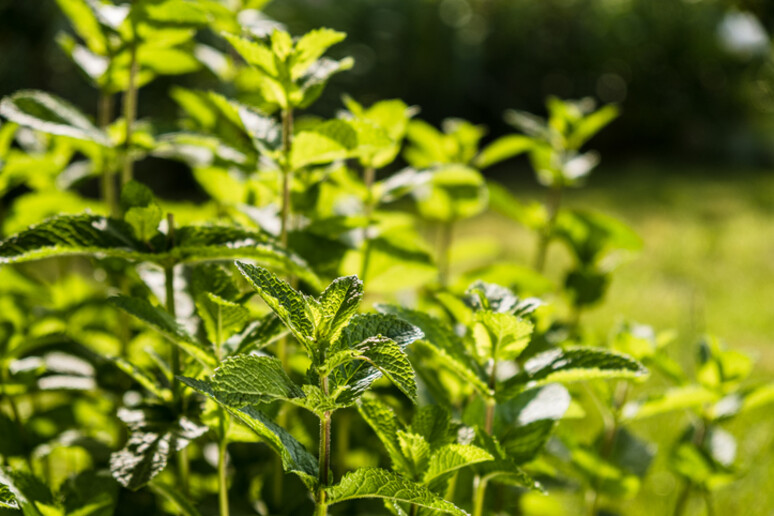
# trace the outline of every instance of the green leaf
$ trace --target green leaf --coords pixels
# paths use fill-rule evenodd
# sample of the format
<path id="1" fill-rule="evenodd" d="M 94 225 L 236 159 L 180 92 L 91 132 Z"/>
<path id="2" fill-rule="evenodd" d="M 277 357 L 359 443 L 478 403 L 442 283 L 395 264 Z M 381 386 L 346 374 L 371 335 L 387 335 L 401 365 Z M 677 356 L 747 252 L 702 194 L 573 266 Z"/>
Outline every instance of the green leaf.
<path id="1" fill-rule="evenodd" d="M 479 214 L 485 210 L 488 202 L 488 194 L 483 176 L 477 170 L 462 165 L 452 164 L 434 169 L 428 188 L 420 188 L 413 192 L 420 213 L 423 217 L 444 222 L 449 222 L 472 217 Z"/>
<path id="2" fill-rule="evenodd" d="M 290 57 L 290 72 L 292 80 L 297 80 L 307 71 L 309 67 L 323 55 L 330 47 L 346 38 L 346 34 L 341 32 L 326 28 L 320 28 L 311 31 L 302 36 L 296 43 L 293 52 Z"/>
<path id="3" fill-rule="evenodd" d="M 716 393 L 699 385 L 688 385 L 672 388 L 662 393 L 640 400 L 628 402 L 622 409 L 622 416 L 628 420 L 636 420 L 680 410 L 695 408 L 715 402 L 719 398 Z"/>
<path id="4" fill-rule="evenodd" d="M 111 357 L 110 360 L 122 371 L 148 391 L 160 399 L 170 401 L 173 393 L 170 390 L 160 386 L 158 382 L 138 366 L 120 357 Z"/>
<path id="5" fill-rule="evenodd" d="M 397 420 L 392 410 L 387 405 L 375 398 L 361 398 L 358 402 L 358 408 L 359 412 L 363 418 L 376 434 L 383 444 L 391 460 L 393 469 L 409 477 L 412 473 L 412 464 L 404 455 L 401 449 L 398 437 L 399 425 Z"/>
<path id="6" fill-rule="evenodd" d="M 388 337 L 371 337 L 356 347 L 361 357 L 394 383 L 405 395 L 415 402 L 417 398 L 417 389 L 414 372 L 407 355 L 397 343 Z M 379 376 L 372 373 L 360 381 L 370 384 Z M 359 390 L 360 386 L 352 386 L 354 391 Z M 353 377 L 358 378 L 357 373 Z"/>
<path id="7" fill-rule="evenodd" d="M 404 348 L 423 336 L 423 332 L 416 326 L 405 320 L 399 315 L 379 313 L 355 314 L 343 329 L 339 340 L 334 349 L 355 349 L 358 344 L 371 337 L 380 336 L 386 337 L 397 343 L 400 347 Z"/>
<path id="8" fill-rule="evenodd" d="M 59 511 L 50 489 L 31 473 L 21 469 L 9 470 L 0 467 L 0 489 L 1 495 L 11 509 L 21 509 L 23 516 L 44 516 L 52 513 L 56 515 Z"/>
<path id="9" fill-rule="evenodd" d="M 476 443 L 479 447 L 492 455 L 495 459 L 490 462 L 484 462 L 476 465 L 475 469 L 482 480 L 494 480 L 500 483 L 520 487 L 525 487 L 529 489 L 542 489 L 539 483 L 532 478 L 511 459 L 499 443 L 496 437 L 488 435 L 479 428 L 476 433 Z"/>
<path id="10" fill-rule="evenodd" d="M 245 60 L 248 64 L 255 67 L 271 77 L 276 77 L 278 72 L 271 49 L 262 43 L 256 41 L 252 41 L 232 34 L 223 34 L 223 36 Z"/>
<path id="11" fill-rule="evenodd" d="M 99 129 L 82 113 L 76 108 L 64 100 L 45 92 L 34 90 L 23 90 L 3 98 L 0 102 L 0 114 L 9 120 L 23 126 L 46 133 L 70 137 L 75 139 L 91 141 L 107 147 L 112 145 L 107 135 Z"/>
<path id="12" fill-rule="evenodd" d="M 325 489 L 327 504 L 334 504 L 360 498 L 379 498 L 392 501 L 417 505 L 440 513 L 466 516 L 467 513 L 437 496 L 424 486 L 408 480 L 396 474 L 377 468 L 361 468 L 345 475 L 337 485 Z"/>
<path id="13" fill-rule="evenodd" d="M 488 395 L 489 391 L 483 370 L 470 354 L 459 336 L 454 333 L 449 327 L 439 320 L 425 313 L 392 305 L 377 305 L 376 307 L 379 311 L 393 314 L 418 327 L 424 334 L 422 338 L 423 347 L 430 351 L 439 362 L 450 369 L 453 373 L 476 389 L 481 394 Z"/>
<path id="14" fill-rule="evenodd" d="M 110 469 L 115 479 L 126 488 L 136 490 L 144 486 L 165 468 L 170 458 L 178 451 L 186 447 L 190 441 L 199 437 L 209 429 L 205 426 L 199 425 L 184 417 L 178 419 L 164 406 L 146 406 L 134 409 L 121 408 L 117 416 L 129 427 L 131 434 L 124 448 L 112 454 L 110 460 Z"/>
<path id="15" fill-rule="evenodd" d="M 383 375 L 389 379 L 405 394 L 413 401 L 416 402 L 416 383 L 413 369 L 407 356 L 400 345 L 388 337 L 382 336 L 374 336 L 366 339 L 354 347 L 354 360 L 336 369 L 331 376 L 332 392 L 337 393 L 336 400 L 340 403 L 351 403 L 361 396 L 371 385 L 377 379 Z"/>
<path id="16" fill-rule="evenodd" d="M 95 11 L 91 4 L 86 0 L 56 0 L 63 13 L 67 16 L 75 31 L 87 45 L 91 51 L 99 55 L 106 55 L 108 42 Z"/>
<path id="17" fill-rule="evenodd" d="M 302 259 L 280 248 L 274 239 L 266 234 L 231 226 L 186 226 L 175 229 L 175 246 L 166 251 L 155 252 L 134 237 L 132 227 L 124 221 L 93 215 L 64 215 L 47 220 L 5 240 L 0 245 L 0 263 L 18 263 L 56 256 L 81 255 L 122 258 L 134 261 L 151 261 L 167 267 L 169 263 L 210 261 L 237 258 L 250 259 L 296 276 L 314 287 L 318 286 L 319 280 Z"/>
<path id="18" fill-rule="evenodd" d="M 155 481 L 150 483 L 149 487 L 151 491 L 162 497 L 174 506 L 182 516 L 200 516 L 200 513 L 196 507 L 189 499 L 186 494 L 183 493 L 175 487 L 165 483 Z"/>
<path id="19" fill-rule="evenodd" d="M 136 181 L 131 181 L 123 186 L 120 200 L 121 208 L 124 213 L 124 220 L 133 227 L 135 236 L 140 240 L 145 242 L 150 241 L 153 236 L 158 232 L 157 228 L 163 216 L 161 208 L 156 201 L 151 190 L 147 187 Z"/>
<path id="20" fill-rule="evenodd" d="M 249 318 L 249 310 L 236 300 L 241 295 L 231 270 L 217 264 L 205 264 L 194 268 L 191 281 L 191 289 L 198 313 L 204 325 L 209 341 L 219 347 L 237 332 L 244 328 Z"/>
<path id="21" fill-rule="evenodd" d="M 428 465 L 423 477 L 423 482 L 428 485 L 432 485 L 435 482 L 443 478 L 447 475 L 464 467 L 483 462 L 495 459 L 490 453 L 476 446 L 452 443 L 444 446 L 434 451 L 429 460 Z"/>
<path id="22" fill-rule="evenodd" d="M 175 245 L 168 254 L 159 253 L 157 260 L 162 261 L 168 256 L 182 262 L 192 262 L 222 260 L 232 258 L 251 259 L 263 265 L 297 277 L 314 288 L 319 286 L 320 280 L 302 258 L 283 249 L 275 239 L 267 234 L 232 226 L 213 226 L 184 226 L 175 230 Z"/>
<path id="23" fill-rule="evenodd" d="M 317 312 L 316 318 L 317 338 L 322 341 L 332 342 L 338 339 L 342 329 L 350 320 L 357 310 L 363 297 L 363 283 L 355 276 L 348 276 L 335 279 L 321 294 L 317 303 L 314 307 Z"/>
<path id="24" fill-rule="evenodd" d="M 9 487 L 0 481 L 0 508 L 11 509 L 19 509 L 19 505 L 15 496 Z"/>
<path id="25" fill-rule="evenodd" d="M 506 135 L 495 140 L 482 150 L 479 155 L 475 158 L 474 163 L 477 167 L 483 169 L 505 160 L 506 160 L 530 150 L 533 144 L 533 140 L 527 136 L 519 135 Z"/>
<path id="26" fill-rule="evenodd" d="M 568 142 L 568 147 L 578 149 L 592 137 L 619 116 L 619 108 L 613 104 L 605 106 L 583 118 L 577 125 Z"/>
<path id="27" fill-rule="evenodd" d="M 498 396 L 507 399 L 521 391 L 524 386 L 538 386 L 553 382 L 562 382 L 566 383 L 586 380 L 619 378 L 624 379 L 642 378 L 648 374 L 648 370 L 640 363 L 625 355 L 603 349 L 587 347 L 576 347 L 572 348 L 551 350 L 538 355 L 527 361 L 522 372 L 503 383 L 498 392 Z"/>
<path id="28" fill-rule="evenodd" d="M 533 324 L 528 321 L 507 313 L 498 313 L 487 311 L 478 313 L 476 319 L 485 330 L 485 334 L 476 331 L 476 344 L 480 356 L 491 358 L 498 362 L 516 359 L 528 345 L 533 331 Z"/>
<path id="29" fill-rule="evenodd" d="M 345 120 L 337 119 L 323 122 L 316 125 L 309 129 L 303 130 L 294 136 L 290 159 L 291 167 L 296 170 L 308 165 L 328 163 L 332 161 L 353 157 L 367 147 L 382 146 L 391 142 L 384 130 L 369 122 L 357 120 Z"/>
<path id="30" fill-rule="evenodd" d="M 283 369 L 282 364 L 279 360 L 273 357 L 252 355 L 242 355 L 229 358 L 222 363 L 216 370 L 211 380 L 211 385 L 216 395 L 221 402 L 235 408 L 240 408 L 244 406 L 270 402 L 276 399 L 287 399 L 305 396 L 303 392 L 288 376 Z"/>
<path id="31" fill-rule="evenodd" d="M 135 239 L 131 226 L 122 221 L 93 215 L 77 215 L 73 216 L 60 216 L 47 220 L 5 240 L 0 246 L 0 263 L 16 263 L 30 261 L 55 256 L 78 255 L 97 255 L 139 260 L 153 258 L 148 250 L 143 250 L 142 244 Z"/>
<path id="32" fill-rule="evenodd" d="M 313 491 L 316 487 L 318 476 L 318 463 L 316 458 L 312 455 L 289 433 L 270 419 L 267 415 L 252 407 L 237 409 L 224 405 L 208 383 L 190 378 L 180 377 L 181 381 L 195 390 L 219 403 L 243 423 L 276 452 L 281 456 L 284 470 L 299 476 L 308 488 Z"/>
<path id="33" fill-rule="evenodd" d="M 305 298 L 287 283 L 281 280 L 264 268 L 237 261 L 236 266 L 271 309 L 290 330 L 307 351 L 311 359 L 317 355 L 312 340 L 315 334 L 314 322 Z"/>
<path id="34" fill-rule="evenodd" d="M 149 301 L 139 298 L 124 296 L 116 296 L 108 299 L 112 304 L 150 326 L 206 367 L 211 369 L 217 364 L 211 351 L 184 330 L 169 313 L 159 307 L 152 305 Z"/>
<path id="35" fill-rule="evenodd" d="M 541 299 L 533 298 L 527 298 L 522 300 L 509 289 L 499 285 L 477 280 L 468 288 L 465 294 L 465 302 L 476 311 L 487 310 L 497 313 L 510 314 L 522 317 L 531 313 L 539 307 L 542 303 Z"/>

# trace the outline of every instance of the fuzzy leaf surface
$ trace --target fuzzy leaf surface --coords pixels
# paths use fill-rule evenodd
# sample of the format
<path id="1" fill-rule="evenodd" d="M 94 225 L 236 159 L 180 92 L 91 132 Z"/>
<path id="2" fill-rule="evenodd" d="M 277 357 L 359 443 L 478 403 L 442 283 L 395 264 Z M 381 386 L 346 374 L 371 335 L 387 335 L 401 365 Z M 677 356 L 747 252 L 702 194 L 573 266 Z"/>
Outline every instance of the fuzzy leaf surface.
<path id="1" fill-rule="evenodd" d="M 211 385 L 219 400 L 223 403 L 235 408 L 267 402 L 277 399 L 290 399 L 304 396 L 303 392 L 288 376 L 283 369 L 280 361 L 274 357 L 250 355 L 241 355 L 226 359 L 216 371 L 211 381 Z"/>
<path id="2" fill-rule="evenodd" d="M 285 471 L 297 474 L 310 490 L 316 489 L 318 475 L 318 460 L 305 449 L 303 445 L 284 429 L 271 420 L 267 415 L 253 407 L 246 407 L 239 409 L 235 409 L 224 404 L 208 382 L 180 376 L 181 381 L 195 390 L 219 403 L 231 414 L 237 418 L 259 437 L 281 457 Z"/>
<path id="3" fill-rule="evenodd" d="M 360 498 L 379 498 L 396 502 L 413 504 L 441 513 L 459 516 L 467 516 L 466 512 L 436 495 L 427 488 L 419 484 L 406 479 L 397 474 L 378 468 L 361 468 L 345 475 L 337 485 L 325 489 L 327 502 L 333 504 Z"/>
<path id="4" fill-rule="evenodd" d="M 310 340 L 315 336 L 314 322 L 304 296 L 266 269 L 239 261 L 235 265 L 266 303 L 307 350 L 311 357 L 315 357 L 315 350 Z"/>
<path id="5" fill-rule="evenodd" d="M 534 357 L 525 363 L 525 370 L 506 381 L 498 394 L 506 399 L 518 393 L 525 385 L 537 386 L 553 382 L 566 383 L 589 380 L 618 378 L 625 379 L 642 378 L 648 374 L 648 370 L 639 362 L 625 355 L 604 349 L 585 347 L 562 349 L 548 351 Z"/>

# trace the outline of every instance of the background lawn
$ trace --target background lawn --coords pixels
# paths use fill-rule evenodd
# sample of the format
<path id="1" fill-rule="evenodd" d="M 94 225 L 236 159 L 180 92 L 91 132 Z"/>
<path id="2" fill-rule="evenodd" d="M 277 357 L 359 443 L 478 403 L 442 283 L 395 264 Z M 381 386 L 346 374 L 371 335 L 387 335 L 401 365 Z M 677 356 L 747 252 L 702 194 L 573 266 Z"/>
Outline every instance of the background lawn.
<path id="1" fill-rule="evenodd" d="M 774 314 L 770 306 L 774 298 L 774 174 L 749 170 L 681 168 L 638 163 L 618 167 L 610 165 L 591 178 L 586 187 L 566 194 L 567 204 L 595 208 L 627 221 L 643 239 L 643 250 L 615 272 L 606 302 L 584 314 L 584 320 L 597 334 L 605 336 L 621 317 L 654 326 L 657 330 L 674 329 L 678 335 L 671 351 L 686 365 L 691 364 L 695 341 L 707 332 L 725 339 L 729 345 L 752 355 L 755 362 L 754 376 L 763 379 L 774 374 Z M 774 445 L 774 417 L 764 409 L 741 419 L 727 430 L 746 437 L 737 443 L 744 476 L 713 496 L 716 514 L 770 515 L 774 509 L 774 493 L 771 489 L 774 468 L 769 451 Z M 459 239 L 478 238 L 485 234 L 503 244 L 502 252 L 518 263 L 531 264 L 535 243 L 531 234 L 506 218 L 490 213 L 470 222 L 459 230 Z M 659 454 L 634 502 L 625 506 L 625 514 L 671 514 L 680 486 L 666 469 L 665 456 Z M 659 442 L 670 442 L 685 422 L 685 415 L 652 417 L 634 426 L 645 439 L 660 435 Z M 560 245 L 552 246 L 549 256 L 548 277 L 558 282 L 568 257 Z M 545 192 L 534 185 L 511 181 L 514 192 L 521 200 L 541 199 Z M 567 514 L 579 514 L 581 499 L 570 497 L 562 500 Z M 705 508 L 699 495 L 694 495 L 687 514 L 704 514 Z"/>

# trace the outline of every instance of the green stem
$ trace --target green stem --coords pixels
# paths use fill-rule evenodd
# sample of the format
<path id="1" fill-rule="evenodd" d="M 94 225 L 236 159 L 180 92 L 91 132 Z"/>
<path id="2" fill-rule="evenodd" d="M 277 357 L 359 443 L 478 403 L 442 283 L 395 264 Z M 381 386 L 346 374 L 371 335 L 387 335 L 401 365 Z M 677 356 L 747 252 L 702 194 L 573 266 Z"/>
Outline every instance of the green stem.
<path id="1" fill-rule="evenodd" d="M 290 107 L 282 110 L 282 154 L 281 165 L 282 179 L 280 240 L 283 248 L 287 250 L 290 217 L 291 211 L 291 189 L 293 172 L 290 166 L 290 154 L 292 142 L 293 120 L 293 112 Z M 282 503 L 284 476 L 284 470 L 281 459 L 277 457 L 274 464 L 274 474 L 273 495 L 275 506 L 280 507 Z M 277 342 L 276 355 L 285 369 L 287 366 L 287 357 L 288 337 L 283 337 Z M 281 407 L 277 416 L 277 423 L 283 428 L 287 423 L 287 415 L 285 407 Z M 289 278 L 292 284 L 293 278 Z"/>
<path id="2" fill-rule="evenodd" d="M 547 225 L 541 233 L 538 245 L 534 268 L 541 273 L 544 271 L 548 247 L 553 236 L 554 228 L 561 204 L 562 192 L 561 186 L 555 186 L 550 189 L 547 203 L 548 217 Z"/>
<path id="3" fill-rule="evenodd" d="M 130 46 L 130 52 L 129 75 L 128 86 L 123 98 L 124 116 L 126 127 L 125 152 L 121 178 L 123 186 L 133 179 L 133 158 L 131 154 L 131 149 L 134 125 L 137 112 L 137 77 L 138 73 L 137 46 L 137 35 L 135 23 L 130 20 L 132 36 L 132 40 Z"/>
<path id="4" fill-rule="evenodd" d="M 419 506 L 415 504 L 412 504 L 409 512 L 409 516 L 417 516 Z"/>
<path id="5" fill-rule="evenodd" d="M 182 395 L 181 384 L 177 378 L 182 373 L 180 351 L 176 345 L 172 344 L 170 349 L 171 359 L 171 375 L 170 382 L 172 386 L 173 398 L 176 407 L 182 411 Z M 165 277 L 166 310 L 174 321 L 176 318 L 176 311 L 174 281 L 174 265 L 169 265 L 164 269 Z M 188 451 L 184 448 L 178 454 L 178 470 L 181 489 L 185 495 L 188 493 L 190 470 Z M 174 245 L 175 233 L 174 216 L 170 212 L 167 216 L 168 230 L 167 236 L 168 248 L 170 248 Z"/>
<path id="6" fill-rule="evenodd" d="M 282 162 L 281 166 L 283 178 L 282 191 L 281 218 L 281 242 L 284 247 L 287 247 L 288 241 L 289 219 L 291 211 L 291 187 L 293 171 L 290 162 L 290 157 L 292 141 L 293 121 L 293 112 L 291 108 L 287 108 L 282 110 Z"/>
<path id="7" fill-rule="evenodd" d="M 477 476 L 475 480 L 475 485 L 473 509 L 473 516 L 484 516 L 484 510 L 486 490 L 488 481 L 485 477 L 479 477 Z"/>
<path id="8" fill-rule="evenodd" d="M 496 403 L 495 397 L 496 385 L 497 363 L 494 360 L 489 377 L 488 385 L 490 392 L 489 396 L 486 400 L 486 409 L 484 427 L 485 432 L 490 436 L 493 432 Z M 473 516 L 481 516 L 483 515 L 488 479 L 477 475 L 474 479 L 474 509 Z"/>
<path id="9" fill-rule="evenodd" d="M 438 261 L 439 277 L 439 282 L 442 288 L 448 285 L 450 270 L 451 249 L 453 240 L 454 222 L 450 221 L 443 224 L 441 228 L 441 238 Z"/>
<path id="10" fill-rule="evenodd" d="M 221 440 L 219 444 L 218 470 L 219 488 L 219 500 L 220 516 L 229 516 L 228 484 L 227 473 L 227 452 L 228 440 L 226 434 L 227 423 L 229 416 L 223 412 L 221 415 L 221 429 L 222 433 Z"/>
<path id="11" fill-rule="evenodd" d="M 330 481 L 329 475 L 331 460 L 331 423 L 332 411 L 326 411 L 320 419 L 320 427 L 318 467 L 319 469 L 319 486 L 316 495 L 316 516 L 327 516 L 327 508 L 326 497 L 324 489 L 329 485 Z M 320 380 L 321 389 L 326 396 L 329 394 L 328 390 L 328 380 L 327 376 L 323 376 Z"/>
<path id="12" fill-rule="evenodd" d="M 691 488 L 691 484 L 687 481 L 684 486 L 677 499 L 673 513 L 673 516 L 682 516 L 684 513 L 687 506 L 687 503 L 690 497 Z"/>
<path id="13" fill-rule="evenodd" d="M 107 151 L 103 152 L 101 183 L 101 189 L 102 199 L 108 207 L 111 216 L 116 217 L 120 215 L 119 211 L 119 207 L 111 160 L 107 155 Z M 113 95 L 105 91 L 100 91 L 98 103 L 97 116 L 98 124 L 101 129 L 106 130 L 112 121 L 114 106 L 114 99 Z"/>
<path id="14" fill-rule="evenodd" d="M 371 241 L 369 235 L 370 230 L 373 223 L 374 197 L 373 187 L 376 175 L 376 171 L 374 167 L 370 166 L 365 168 L 364 173 L 364 183 L 367 190 L 367 195 L 364 214 L 367 221 L 366 226 L 363 230 L 363 256 L 360 278 L 365 283 L 368 267 L 370 262 L 371 248 Z"/>

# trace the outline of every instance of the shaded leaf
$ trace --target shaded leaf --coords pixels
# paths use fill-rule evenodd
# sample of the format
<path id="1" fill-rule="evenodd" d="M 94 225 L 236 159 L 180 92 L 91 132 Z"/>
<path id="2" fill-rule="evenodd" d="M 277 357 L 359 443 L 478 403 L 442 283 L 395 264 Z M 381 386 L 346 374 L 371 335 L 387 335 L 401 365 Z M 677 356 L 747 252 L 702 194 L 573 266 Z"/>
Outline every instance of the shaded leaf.
<path id="1" fill-rule="evenodd" d="M 75 107 L 63 100 L 45 92 L 34 90 L 23 90 L 3 98 L 0 102 L 0 114 L 9 120 L 23 126 L 46 133 L 70 137 L 94 142 L 104 146 L 111 146 L 111 142 L 106 134 L 95 126 L 88 118 Z"/>

